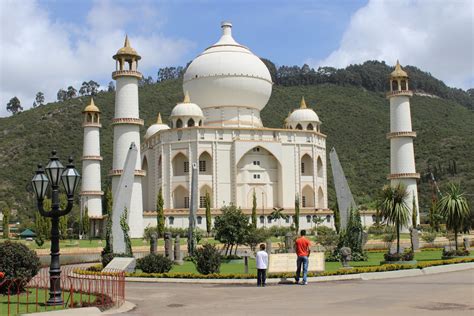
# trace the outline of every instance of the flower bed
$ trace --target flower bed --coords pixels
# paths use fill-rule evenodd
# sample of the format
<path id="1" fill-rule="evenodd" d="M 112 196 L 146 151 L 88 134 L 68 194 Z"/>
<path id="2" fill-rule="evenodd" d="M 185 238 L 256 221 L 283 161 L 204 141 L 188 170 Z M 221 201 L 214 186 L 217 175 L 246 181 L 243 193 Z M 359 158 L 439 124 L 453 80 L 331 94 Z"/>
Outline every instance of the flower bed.
<path id="1" fill-rule="evenodd" d="M 324 276 L 343 275 L 364 273 L 379 272 L 412 269 L 422 269 L 427 267 L 461 263 L 467 263 L 474 262 L 474 258 L 467 257 L 465 258 L 461 258 L 446 260 L 442 260 L 419 262 L 415 264 L 388 264 L 380 266 L 364 267 L 355 267 L 352 269 L 340 269 L 336 271 L 316 272 L 309 272 L 307 276 L 311 277 Z M 172 272 L 166 273 L 126 273 L 126 277 L 160 278 L 194 279 L 252 279 L 256 278 L 256 274 L 213 274 L 205 275 L 193 273 Z M 294 273 L 270 273 L 267 278 L 294 278 Z M 75 273 L 87 275 L 95 275 L 102 273 L 77 269 Z"/>

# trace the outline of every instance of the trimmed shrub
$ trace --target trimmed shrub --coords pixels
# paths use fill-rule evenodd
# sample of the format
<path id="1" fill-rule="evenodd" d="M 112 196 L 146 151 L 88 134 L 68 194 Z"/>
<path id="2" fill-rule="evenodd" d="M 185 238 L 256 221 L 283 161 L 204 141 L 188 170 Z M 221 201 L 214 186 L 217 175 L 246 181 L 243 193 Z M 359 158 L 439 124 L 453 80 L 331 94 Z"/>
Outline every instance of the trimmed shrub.
<path id="1" fill-rule="evenodd" d="M 385 253 L 384 256 L 385 261 L 412 261 L 414 258 L 414 253 L 411 249 L 407 249 L 402 253 Z"/>
<path id="2" fill-rule="evenodd" d="M 456 250 L 456 249 L 451 250 L 447 250 L 443 249 L 442 255 L 442 259 L 448 259 L 458 257 L 469 256 L 470 252 L 466 249 L 460 249 Z"/>
<path id="3" fill-rule="evenodd" d="M 421 238 L 422 240 L 429 244 L 433 244 L 437 236 L 437 233 L 434 231 L 427 231 L 422 233 Z"/>
<path id="4" fill-rule="evenodd" d="M 21 279 L 25 282 L 15 282 L 20 286 L 24 286 L 33 277 L 37 274 L 41 266 L 39 258 L 35 252 L 23 244 L 15 242 L 6 241 L 6 242 L 0 244 L 0 271 L 4 273 L 4 277 L 8 279 Z M 8 282 L 5 282 L 1 288 L 0 286 L 0 294 L 9 289 L 8 288 Z M 9 291 L 22 291 L 23 289 L 16 286 L 11 286 Z"/>
<path id="5" fill-rule="evenodd" d="M 373 235 L 380 236 L 378 235 L 383 235 L 385 232 L 385 226 L 381 224 L 375 224 L 368 228 L 368 233 Z"/>
<path id="6" fill-rule="evenodd" d="M 220 269 L 221 260 L 221 256 L 220 252 L 216 246 L 210 244 L 206 244 L 202 247 L 197 249 L 195 253 L 194 259 L 197 271 L 202 274 L 206 275 L 215 273 L 219 273 Z"/>
<path id="7" fill-rule="evenodd" d="M 151 253 L 151 254 L 137 260 L 137 268 L 141 269 L 144 273 L 166 273 L 170 271 L 172 267 L 173 261 L 168 258 L 164 257 L 163 255 Z"/>

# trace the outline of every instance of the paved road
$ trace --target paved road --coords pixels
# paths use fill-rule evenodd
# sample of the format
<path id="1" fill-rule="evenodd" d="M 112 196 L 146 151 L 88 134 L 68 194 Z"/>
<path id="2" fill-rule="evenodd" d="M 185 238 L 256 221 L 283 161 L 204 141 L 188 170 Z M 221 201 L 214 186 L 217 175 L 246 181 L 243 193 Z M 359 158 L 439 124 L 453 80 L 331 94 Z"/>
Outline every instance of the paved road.
<path id="1" fill-rule="evenodd" d="M 294 285 L 275 285 L 259 288 L 253 286 L 233 285 L 164 284 L 154 283 L 126 283 L 126 299 L 138 305 L 134 310 L 122 315 L 281 315 L 380 315 L 384 316 L 399 315 L 474 315 L 474 270 L 464 271 L 417 277 L 367 281 L 342 281 L 310 284 L 306 286 Z"/>

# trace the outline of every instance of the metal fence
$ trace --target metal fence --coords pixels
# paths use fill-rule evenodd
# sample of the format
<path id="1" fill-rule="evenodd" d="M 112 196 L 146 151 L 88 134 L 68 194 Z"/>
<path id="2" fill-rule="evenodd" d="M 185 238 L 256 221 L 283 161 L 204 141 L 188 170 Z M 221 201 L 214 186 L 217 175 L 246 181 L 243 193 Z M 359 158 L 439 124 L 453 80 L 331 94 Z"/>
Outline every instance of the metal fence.
<path id="1" fill-rule="evenodd" d="M 49 298 L 50 286 L 50 278 L 48 269 L 41 269 L 37 275 L 30 280 L 5 278 L 0 280 L 0 315 L 8 316 L 35 312 L 50 311 L 62 309 L 94 306 L 104 309 L 122 305 L 125 299 L 125 274 L 121 271 L 109 271 L 105 273 L 98 272 L 93 274 L 78 274 L 74 272 L 84 267 L 76 266 L 69 266 L 61 268 L 61 286 L 60 290 L 63 303 L 57 306 L 51 306 L 47 304 Z"/>

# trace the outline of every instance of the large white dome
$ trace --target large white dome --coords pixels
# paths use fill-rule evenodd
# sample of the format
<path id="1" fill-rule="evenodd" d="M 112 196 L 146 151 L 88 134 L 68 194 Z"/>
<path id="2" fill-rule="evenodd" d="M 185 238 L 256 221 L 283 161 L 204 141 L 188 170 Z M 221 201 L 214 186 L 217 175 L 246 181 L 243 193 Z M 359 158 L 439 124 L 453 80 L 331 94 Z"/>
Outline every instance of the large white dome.
<path id="1" fill-rule="evenodd" d="M 232 37 L 231 33 L 232 23 L 222 22 L 222 36 L 218 42 L 208 48 L 191 62 L 184 75 L 183 90 L 189 92 L 194 102 L 204 109 L 206 108 L 226 106 L 252 108 L 260 111 L 265 107 L 271 95 L 272 83 L 270 74 L 264 63 L 246 47 L 236 42 Z"/>

